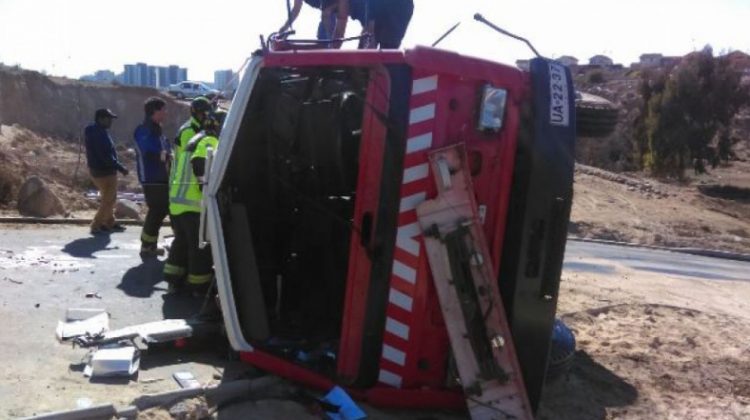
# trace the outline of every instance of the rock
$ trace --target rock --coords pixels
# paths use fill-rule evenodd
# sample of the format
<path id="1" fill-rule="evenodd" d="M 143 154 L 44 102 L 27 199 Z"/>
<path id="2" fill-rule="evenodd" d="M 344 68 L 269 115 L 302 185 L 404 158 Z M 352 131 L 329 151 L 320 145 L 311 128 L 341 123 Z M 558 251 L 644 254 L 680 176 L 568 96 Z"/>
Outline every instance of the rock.
<path id="1" fill-rule="evenodd" d="M 42 179 L 36 176 L 32 176 L 23 183 L 18 194 L 17 209 L 21 215 L 35 217 L 48 217 L 57 214 L 62 214 L 66 212 L 60 198 L 55 195 Z"/>
<path id="2" fill-rule="evenodd" d="M 195 398 L 176 403 L 176 404 L 169 408 L 169 413 L 173 419 L 186 420 L 196 420 L 209 418 L 209 409 L 204 399 L 202 398 Z"/>
<path id="3" fill-rule="evenodd" d="M 137 204 L 133 201 L 124 199 L 119 199 L 116 205 L 115 212 L 115 217 L 122 219 L 130 219 L 141 220 L 140 210 Z"/>

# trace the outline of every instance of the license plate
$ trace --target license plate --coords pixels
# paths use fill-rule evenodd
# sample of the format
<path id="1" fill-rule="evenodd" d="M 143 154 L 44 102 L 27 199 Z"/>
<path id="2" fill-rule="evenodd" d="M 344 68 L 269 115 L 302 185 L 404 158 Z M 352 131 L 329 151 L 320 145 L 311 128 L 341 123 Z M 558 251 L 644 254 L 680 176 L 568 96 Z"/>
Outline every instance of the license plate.
<path id="1" fill-rule="evenodd" d="M 570 115 L 570 109 L 568 97 L 568 84 L 566 76 L 565 67 L 561 64 L 553 62 L 549 63 L 550 85 L 550 125 L 569 127 Z"/>

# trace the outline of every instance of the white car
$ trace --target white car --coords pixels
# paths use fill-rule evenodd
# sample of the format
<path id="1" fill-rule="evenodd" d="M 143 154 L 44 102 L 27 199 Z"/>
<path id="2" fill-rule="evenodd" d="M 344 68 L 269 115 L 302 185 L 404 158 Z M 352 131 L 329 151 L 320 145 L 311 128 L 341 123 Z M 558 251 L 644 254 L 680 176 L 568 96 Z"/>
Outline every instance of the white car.
<path id="1" fill-rule="evenodd" d="M 179 83 L 170 85 L 167 92 L 179 99 L 190 99 L 201 96 L 211 99 L 217 96 L 221 97 L 221 93 L 218 90 L 212 89 L 200 82 L 184 81 Z"/>

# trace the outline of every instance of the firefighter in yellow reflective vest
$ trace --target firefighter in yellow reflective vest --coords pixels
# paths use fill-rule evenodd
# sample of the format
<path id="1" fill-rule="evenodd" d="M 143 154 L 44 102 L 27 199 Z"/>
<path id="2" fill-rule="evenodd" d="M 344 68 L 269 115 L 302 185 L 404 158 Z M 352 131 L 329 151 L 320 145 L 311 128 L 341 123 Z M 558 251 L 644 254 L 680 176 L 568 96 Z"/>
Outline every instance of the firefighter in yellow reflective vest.
<path id="1" fill-rule="evenodd" d="M 191 103 L 190 112 L 192 117 L 182 125 L 178 131 L 173 146 L 174 158 L 170 172 L 170 186 L 174 181 L 176 166 L 180 159 L 180 155 L 186 144 L 197 134 L 203 129 L 203 124 L 212 109 L 211 101 L 204 97 L 196 97 Z"/>
<path id="2" fill-rule="evenodd" d="M 169 255 L 164 267 L 165 280 L 169 283 L 170 291 L 175 292 L 186 286 L 195 294 L 204 294 L 208 291 L 212 274 L 212 261 L 211 252 L 208 246 L 202 249 L 199 246 L 199 233 L 203 180 L 205 173 L 205 164 L 208 148 L 216 149 L 220 130 L 226 115 L 224 111 L 212 112 L 204 122 L 204 130 L 196 135 L 185 144 L 175 165 L 175 178 L 170 187 L 170 211 L 175 238 L 170 249 Z"/>

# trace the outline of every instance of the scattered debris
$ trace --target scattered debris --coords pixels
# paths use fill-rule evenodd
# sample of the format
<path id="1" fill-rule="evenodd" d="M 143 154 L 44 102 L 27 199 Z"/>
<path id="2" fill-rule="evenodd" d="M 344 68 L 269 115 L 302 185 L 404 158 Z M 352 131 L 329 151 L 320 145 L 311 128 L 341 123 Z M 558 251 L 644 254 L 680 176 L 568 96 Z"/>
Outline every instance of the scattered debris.
<path id="1" fill-rule="evenodd" d="M 182 371 L 184 372 L 175 372 L 173 375 L 174 378 L 182 389 L 189 388 L 200 388 L 201 386 L 200 382 L 196 379 L 192 373 Z"/>
<path id="2" fill-rule="evenodd" d="M 23 284 L 23 282 L 18 280 L 13 279 L 8 277 L 6 277 L 2 280 L 8 281 L 15 284 Z"/>
<path id="3" fill-rule="evenodd" d="M 98 377 L 112 377 L 123 376 L 128 377 L 133 375 L 138 371 L 140 359 L 140 353 L 137 348 L 131 345 L 121 346 L 119 343 L 111 347 L 100 348 L 93 353 L 84 371 L 84 376 L 93 378 Z"/>
<path id="4" fill-rule="evenodd" d="M 87 298 L 95 298 L 100 299 L 103 297 L 98 293 L 100 292 L 89 292 L 84 296 Z"/>
<path id="5" fill-rule="evenodd" d="M 104 309 L 69 309 L 65 321 L 59 321 L 56 330 L 57 339 L 61 341 L 80 336 L 101 334 L 109 330 L 109 315 Z"/>
<path id="6" fill-rule="evenodd" d="M 93 401 L 89 398 L 81 397 L 83 398 L 78 398 L 76 401 L 76 405 L 78 409 L 85 408 L 89 408 L 93 405 Z"/>
<path id="7" fill-rule="evenodd" d="M 172 341 L 183 338 L 191 337 L 193 332 L 193 327 L 183 319 L 169 319 L 167 320 L 153 322 L 131 326 L 103 333 L 78 336 L 73 342 L 81 347 L 91 347 L 109 344 L 123 340 L 132 339 L 140 337 L 147 343 L 158 343 Z"/>

